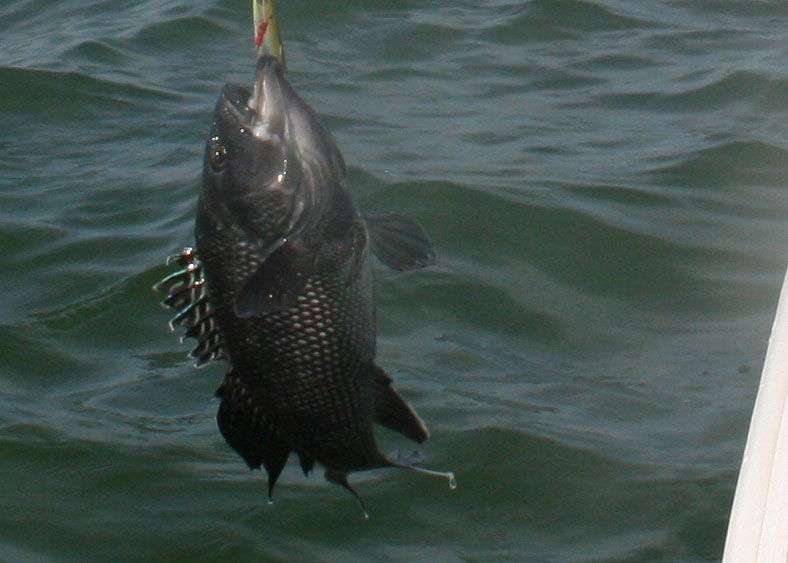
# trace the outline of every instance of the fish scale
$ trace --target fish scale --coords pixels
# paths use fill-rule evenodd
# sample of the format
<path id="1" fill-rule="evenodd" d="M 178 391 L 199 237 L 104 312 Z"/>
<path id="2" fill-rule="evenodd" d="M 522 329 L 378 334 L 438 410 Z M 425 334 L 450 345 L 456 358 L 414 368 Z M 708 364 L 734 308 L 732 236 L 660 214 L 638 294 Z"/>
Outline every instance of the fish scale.
<path id="1" fill-rule="evenodd" d="M 248 387 L 254 386 L 260 390 L 256 405 L 275 419 L 291 450 L 309 453 L 327 467 L 361 469 L 385 466 L 387 461 L 377 451 L 372 430 L 372 400 L 366 400 L 368 408 L 362 409 L 360 397 L 369 397 L 373 391 L 373 383 L 366 375 L 366 368 L 374 356 L 374 331 L 371 308 L 371 279 L 366 265 L 364 274 L 349 288 L 341 280 L 346 272 L 338 268 L 313 275 L 288 310 L 245 319 L 239 318 L 233 311 L 234 291 L 220 290 L 210 297 L 218 326 L 225 328 L 227 350 L 239 379 Z M 240 286 L 245 279 L 237 273 L 250 271 L 261 259 L 252 251 L 253 245 L 243 245 L 238 253 L 233 229 L 222 229 L 211 216 L 211 212 L 202 205 L 198 214 L 198 251 L 203 258 L 207 287 L 229 288 L 228 280 Z M 318 321 L 333 329 L 323 338 L 318 338 L 315 325 Z"/>
<path id="2" fill-rule="evenodd" d="M 216 393 L 221 400 L 216 420 L 222 435 L 252 469 L 264 467 L 268 474 L 269 497 L 290 453 L 296 453 L 306 474 L 319 462 L 325 469 L 326 478 L 345 487 L 361 502 L 346 478 L 349 472 L 385 467 L 397 467 L 446 477 L 454 487 L 454 474 L 415 467 L 422 455 L 385 457 L 377 447 L 372 423 L 379 423 L 420 443 L 429 435 L 419 416 L 392 387 L 392 378 L 375 364 L 375 315 L 371 261 L 373 251 L 384 264 L 398 270 L 416 270 L 435 262 L 430 242 L 419 225 L 411 219 L 395 214 L 359 215 L 347 188 L 344 161 L 329 132 L 285 79 L 281 58 L 263 52 L 258 61 L 253 91 L 227 84 L 217 102 L 205 152 L 202 189 L 198 203 L 195 230 L 196 246 L 170 259 L 182 267 L 155 286 L 168 294 L 163 303 L 177 311 L 170 327 L 179 326 L 198 342 L 192 353 L 199 365 L 214 359 L 228 360 L 230 366 Z M 278 46 L 263 38 L 262 46 Z"/>

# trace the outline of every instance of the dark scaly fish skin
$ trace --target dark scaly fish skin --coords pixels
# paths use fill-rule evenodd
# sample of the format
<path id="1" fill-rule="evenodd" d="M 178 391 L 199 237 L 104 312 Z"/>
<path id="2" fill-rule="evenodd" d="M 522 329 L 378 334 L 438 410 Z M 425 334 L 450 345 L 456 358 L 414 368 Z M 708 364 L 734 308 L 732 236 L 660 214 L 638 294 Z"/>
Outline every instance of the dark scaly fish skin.
<path id="1" fill-rule="evenodd" d="M 157 285 L 170 295 L 164 304 L 180 310 L 173 323 L 183 326 L 200 342 L 193 353 L 199 362 L 225 357 L 232 364 L 216 394 L 222 399 L 216 420 L 224 437 L 252 468 L 266 467 L 269 477 L 269 496 L 291 450 L 298 455 L 305 474 L 318 462 L 326 468 L 326 478 L 353 491 L 345 479 L 349 472 L 389 466 L 413 468 L 409 462 L 383 456 L 376 445 L 372 422 L 380 423 L 420 443 L 429 436 L 420 418 L 390 385 L 392 379 L 375 364 L 375 322 L 370 255 L 371 246 L 382 261 L 397 270 L 417 269 L 434 262 L 431 246 L 418 225 L 403 216 L 392 215 L 361 217 L 354 206 L 346 186 L 344 161 L 330 134 L 285 79 L 281 63 L 275 58 L 263 55 L 258 61 L 254 92 L 226 84 L 218 101 L 207 145 L 196 224 L 196 254 L 189 249 L 175 259 L 185 268 Z"/>

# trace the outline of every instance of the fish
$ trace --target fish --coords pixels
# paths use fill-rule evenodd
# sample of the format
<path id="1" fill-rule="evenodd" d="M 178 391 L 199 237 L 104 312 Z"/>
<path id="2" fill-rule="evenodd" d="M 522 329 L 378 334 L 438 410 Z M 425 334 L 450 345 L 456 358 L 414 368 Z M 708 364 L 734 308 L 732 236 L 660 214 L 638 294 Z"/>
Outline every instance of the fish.
<path id="1" fill-rule="evenodd" d="M 252 90 L 226 83 L 217 101 L 205 149 L 202 179 L 195 220 L 195 245 L 167 259 L 181 267 L 153 287 L 167 296 L 162 303 L 177 312 L 169 328 L 182 327 L 197 343 L 191 354 L 198 366 L 217 359 L 230 364 L 216 395 L 220 400 L 216 421 L 222 436 L 251 469 L 265 468 L 268 478 L 268 500 L 273 501 L 273 489 L 291 453 L 297 455 L 305 476 L 318 464 L 325 468 L 324 478 L 347 489 L 359 502 L 365 517 L 369 517 L 361 497 L 348 482 L 348 473 L 393 466 L 449 479 L 450 488 L 457 487 L 454 473 L 421 468 L 422 453 L 382 455 L 375 440 L 374 424 L 382 425 L 422 444 L 430 435 L 422 419 L 394 388 L 391 376 L 377 365 L 372 256 L 395 271 L 413 271 L 432 265 L 436 256 L 423 228 L 410 217 L 394 213 L 362 214 L 357 210 L 348 187 L 345 161 L 331 134 L 285 77 L 284 55 L 269 5 L 265 26 L 256 26 L 258 53 Z"/>

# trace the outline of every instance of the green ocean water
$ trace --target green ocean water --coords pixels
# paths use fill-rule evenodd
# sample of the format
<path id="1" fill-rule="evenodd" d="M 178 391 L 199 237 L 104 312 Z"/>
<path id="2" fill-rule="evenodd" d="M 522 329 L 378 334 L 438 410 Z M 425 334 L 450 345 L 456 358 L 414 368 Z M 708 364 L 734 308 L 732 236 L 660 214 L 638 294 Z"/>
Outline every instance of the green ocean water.
<path id="1" fill-rule="evenodd" d="M 194 369 L 150 286 L 168 272 L 163 259 L 191 243 L 204 142 L 215 101 L 224 82 L 250 84 L 253 70 L 249 4 L 232 0 L 148 1 L 5 0 L 0 9 L 0 561 L 499 561 L 578 562 L 717 561 L 720 557 L 741 454 L 788 253 L 788 5 L 782 1 L 725 0 L 624 2 L 614 0 L 277 2 L 292 83 L 333 132 L 349 166 L 349 177 L 359 208 L 410 214 L 421 222 L 435 243 L 437 265 L 408 275 L 377 269 L 378 359 L 433 432 L 423 449 L 427 466 L 454 470 L 460 487 L 406 472 L 376 471 L 351 476 L 372 515 L 364 522 L 352 497 L 315 473 L 306 480 L 295 463 L 283 472 L 274 505 L 267 504 L 264 475 L 249 471 L 215 428 L 216 390 L 225 366 Z M 382 451 L 413 447 L 402 437 L 381 431 Z"/>

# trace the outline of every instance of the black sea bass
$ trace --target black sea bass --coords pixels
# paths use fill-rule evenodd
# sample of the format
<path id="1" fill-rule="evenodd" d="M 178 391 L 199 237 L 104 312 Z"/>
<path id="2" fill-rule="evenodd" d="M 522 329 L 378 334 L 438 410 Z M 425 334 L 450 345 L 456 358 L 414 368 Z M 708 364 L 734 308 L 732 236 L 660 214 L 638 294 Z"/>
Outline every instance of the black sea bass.
<path id="1" fill-rule="evenodd" d="M 291 451 L 296 453 L 306 474 L 318 463 L 325 467 L 326 478 L 347 488 L 358 498 L 346 479 L 349 472 L 391 466 L 446 476 L 454 487 L 453 475 L 414 467 L 421 456 L 382 456 L 376 444 L 372 423 L 378 423 L 421 443 L 429 437 L 424 423 L 391 385 L 391 378 L 375 364 L 375 325 L 370 252 L 396 270 L 412 270 L 432 264 L 434 258 L 427 236 L 413 220 L 397 215 L 362 216 L 356 210 L 346 186 L 344 161 L 330 134 L 284 77 L 283 55 L 270 1 L 255 16 L 259 57 L 252 91 L 229 84 L 224 87 L 217 103 L 205 153 L 202 190 L 197 209 L 195 250 L 187 249 L 172 259 L 184 267 L 155 286 L 168 295 L 164 303 L 178 311 L 171 324 L 187 328 L 186 336 L 199 340 L 192 354 L 200 364 L 219 357 L 231 365 L 216 395 L 221 398 L 217 419 L 220 432 L 251 468 L 267 468 L 270 495 Z"/>

